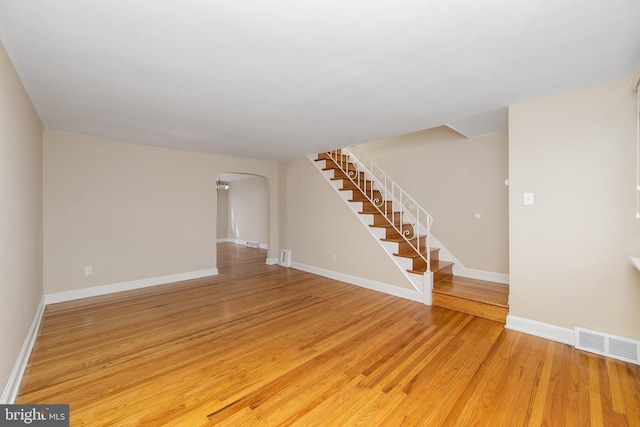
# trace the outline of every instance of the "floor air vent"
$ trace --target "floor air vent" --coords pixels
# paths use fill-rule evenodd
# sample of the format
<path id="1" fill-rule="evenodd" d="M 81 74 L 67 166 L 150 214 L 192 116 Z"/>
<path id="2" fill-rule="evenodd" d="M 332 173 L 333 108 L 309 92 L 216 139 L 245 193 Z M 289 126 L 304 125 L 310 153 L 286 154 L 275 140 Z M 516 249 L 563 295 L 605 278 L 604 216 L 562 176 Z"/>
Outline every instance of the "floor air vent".
<path id="1" fill-rule="evenodd" d="M 628 362 L 640 365 L 640 341 L 616 336 L 604 333 L 577 327 L 575 329 L 575 348 L 614 358 Z"/>
<path id="2" fill-rule="evenodd" d="M 248 247 L 255 248 L 259 248 L 260 245 L 259 242 L 256 242 L 248 241 L 244 244 Z"/>

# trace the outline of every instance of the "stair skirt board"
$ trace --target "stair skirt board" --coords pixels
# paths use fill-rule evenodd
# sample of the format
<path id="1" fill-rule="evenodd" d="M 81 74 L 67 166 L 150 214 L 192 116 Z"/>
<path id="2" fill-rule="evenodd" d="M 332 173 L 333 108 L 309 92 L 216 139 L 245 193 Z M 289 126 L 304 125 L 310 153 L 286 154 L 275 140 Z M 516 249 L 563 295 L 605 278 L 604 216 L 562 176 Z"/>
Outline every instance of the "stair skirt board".
<path id="1" fill-rule="evenodd" d="M 370 227 L 367 218 L 370 215 L 361 215 L 357 213 L 362 210 L 362 202 L 349 202 L 352 195 L 352 191 L 342 191 L 338 188 L 340 185 L 339 181 L 330 181 L 333 175 L 333 171 L 323 171 L 322 162 L 316 162 L 312 155 L 309 155 L 308 158 L 316 168 L 329 183 L 330 185 L 340 196 L 362 224 L 365 225 L 376 242 L 387 252 L 394 263 L 410 283 L 416 292 L 422 294 L 424 287 L 424 283 L 428 282 L 428 277 L 416 274 L 409 273 L 402 262 L 401 258 L 393 256 L 393 252 L 388 252 L 388 247 L 379 239 L 383 236 L 384 230 Z M 428 287 L 425 297 L 425 304 L 431 305 L 431 293 Z M 361 206 L 358 208 L 354 207 L 357 205 Z"/>
<path id="2" fill-rule="evenodd" d="M 333 171 L 323 171 L 323 161 L 317 161 L 313 154 L 308 156 L 308 158 L 325 178 L 360 220 L 389 254 L 399 268 L 404 272 L 412 267 L 410 266 L 405 269 L 406 261 L 399 260 L 398 257 L 393 256 L 395 243 L 383 242 L 380 239 L 384 237 L 384 230 L 370 227 L 373 223 L 373 215 L 362 215 L 358 214 L 360 210 L 354 208 L 355 202 L 349 202 L 352 198 L 353 190 L 340 190 L 340 181 L 332 181 Z M 509 278 L 508 274 L 498 273 L 466 268 L 459 260 L 455 258 L 435 236 L 431 234 L 431 247 L 439 248 L 439 259 L 442 261 L 453 262 L 453 275 L 455 276 L 504 284 L 509 284 Z M 414 284 L 414 288 L 419 289 L 418 285 Z M 409 278 L 413 282 L 416 278 Z"/>

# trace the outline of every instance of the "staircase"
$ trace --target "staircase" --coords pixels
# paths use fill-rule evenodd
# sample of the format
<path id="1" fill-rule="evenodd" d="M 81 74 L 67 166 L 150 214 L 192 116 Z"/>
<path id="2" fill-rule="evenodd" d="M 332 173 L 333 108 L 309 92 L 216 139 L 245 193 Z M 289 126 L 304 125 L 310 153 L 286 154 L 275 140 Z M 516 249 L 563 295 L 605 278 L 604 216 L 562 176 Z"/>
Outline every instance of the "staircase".
<path id="1" fill-rule="evenodd" d="M 454 262 L 440 260 L 440 248 L 430 247 L 429 241 L 431 217 L 412 200 L 395 188 L 395 184 L 385 175 L 381 182 L 382 172 L 374 170 L 376 164 L 364 164 L 352 154 L 349 149 L 321 153 L 314 159 L 325 175 L 340 192 L 346 194 L 345 198 L 367 225 L 400 267 L 411 281 L 415 289 L 424 295 L 423 302 L 504 323 L 508 312 L 508 285 L 454 276 L 453 271 Z M 420 209 L 410 212 L 416 206 Z"/>

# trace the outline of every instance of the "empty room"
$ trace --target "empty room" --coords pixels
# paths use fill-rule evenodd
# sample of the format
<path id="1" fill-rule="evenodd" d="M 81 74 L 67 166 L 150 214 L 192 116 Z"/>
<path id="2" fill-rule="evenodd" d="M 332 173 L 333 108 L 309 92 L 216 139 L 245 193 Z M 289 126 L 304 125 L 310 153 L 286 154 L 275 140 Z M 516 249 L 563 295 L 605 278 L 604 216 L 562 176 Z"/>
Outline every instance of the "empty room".
<path id="1" fill-rule="evenodd" d="M 589 1 L 336 1 L 226 2 L 0 0 L 0 425 L 143 426 L 335 425 L 640 426 L 640 3 L 634 0 Z"/>

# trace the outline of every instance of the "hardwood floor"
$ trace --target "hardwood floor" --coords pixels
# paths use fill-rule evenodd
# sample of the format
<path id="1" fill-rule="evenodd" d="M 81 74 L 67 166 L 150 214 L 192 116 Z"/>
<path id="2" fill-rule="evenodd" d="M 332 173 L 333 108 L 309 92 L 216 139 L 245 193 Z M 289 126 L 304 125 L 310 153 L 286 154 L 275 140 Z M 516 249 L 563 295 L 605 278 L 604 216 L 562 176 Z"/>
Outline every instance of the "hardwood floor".
<path id="1" fill-rule="evenodd" d="M 640 426 L 640 367 L 576 350 L 572 347 L 508 330 L 500 323 L 437 307 L 431 307 L 283 267 L 265 265 L 265 251 L 222 243 L 219 248 L 219 276 L 48 306 L 16 403 L 70 403 L 72 426 L 158 426 L 253 425 L 386 426 L 405 425 L 428 426 L 452 425 L 529 426 Z"/>

